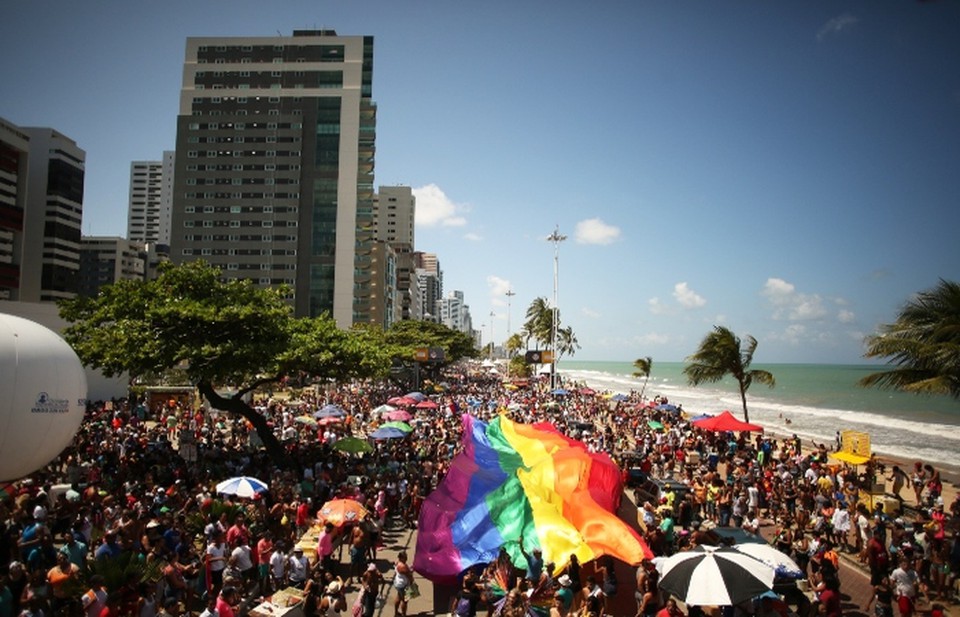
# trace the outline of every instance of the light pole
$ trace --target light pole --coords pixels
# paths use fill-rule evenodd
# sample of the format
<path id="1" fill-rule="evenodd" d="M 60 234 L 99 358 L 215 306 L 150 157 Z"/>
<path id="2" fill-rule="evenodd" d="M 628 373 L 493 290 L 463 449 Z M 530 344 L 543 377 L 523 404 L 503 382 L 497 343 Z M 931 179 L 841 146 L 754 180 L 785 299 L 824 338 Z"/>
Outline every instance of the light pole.
<path id="1" fill-rule="evenodd" d="M 551 341 L 552 352 L 551 365 L 551 390 L 556 389 L 557 336 L 558 338 L 558 280 L 559 244 L 568 238 L 560 234 L 558 225 L 553 232 L 546 239 L 554 244 L 554 269 L 553 292 L 553 307 Z"/>
<path id="2" fill-rule="evenodd" d="M 490 315 L 490 358 L 493 359 L 494 353 L 494 319 L 496 316 L 495 312 L 491 310 Z"/>
<path id="3" fill-rule="evenodd" d="M 512 289 L 508 289 L 508 290 L 505 294 L 507 298 L 508 305 L 507 326 L 507 335 L 508 337 L 512 336 L 511 325 L 511 305 L 512 297 L 516 295 Z"/>

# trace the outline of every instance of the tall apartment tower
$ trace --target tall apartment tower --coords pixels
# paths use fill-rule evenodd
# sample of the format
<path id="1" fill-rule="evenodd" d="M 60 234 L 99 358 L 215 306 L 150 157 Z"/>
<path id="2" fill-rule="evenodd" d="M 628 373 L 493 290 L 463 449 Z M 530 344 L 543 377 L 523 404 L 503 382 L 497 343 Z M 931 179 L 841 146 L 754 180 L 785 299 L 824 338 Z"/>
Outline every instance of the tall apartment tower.
<path id="1" fill-rule="evenodd" d="M 169 245 L 172 205 L 175 152 L 166 150 L 161 161 L 135 161 L 131 163 L 127 239 L 138 243 Z"/>
<path id="2" fill-rule="evenodd" d="M 373 36 L 339 36 L 332 30 L 294 31 L 292 37 L 216 38 L 188 38 L 177 130 L 170 258 L 177 263 L 201 258 L 221 268 L 227 276 L 248 278 L 265 287 L 284 283 L 293 287 L 295 313 L 300 316 L 330 313 L 341 327 L 370 320 L 369 272 L 374 231 L 372 220 L 376 106 L 372 100 Z"/>
<path id="3" fill-rule="evenodd" d="M 0 118 L 0 300 L 19 300 L 22 263 L 23 232 L 26 207 L 28 171 L 29 137 L 22 129 Z"/>
<path id="4" fill-rule="evenodd" d="M 374 197 L 374 222 L 377 240 L 388 242 L 396 246 L 398 245 L 406 250 L 412 250 L 415 245 L 415 227 L 414 222 L 416 201 L 411 188 L 407 186 L 380 186 Z"/>
<path id="5" fill-rule="evenodd" d="M 85 169 L 85 153 L 73 140 L 51 128 L 24 128 L 19 130 L 28 140 L 26 197 L 24 201 L 22 241 L 20 248 L 20 274 L 18 300 L 26 302 L 50 302 L 75 296 L 78 290 L 83 196 Z"/>

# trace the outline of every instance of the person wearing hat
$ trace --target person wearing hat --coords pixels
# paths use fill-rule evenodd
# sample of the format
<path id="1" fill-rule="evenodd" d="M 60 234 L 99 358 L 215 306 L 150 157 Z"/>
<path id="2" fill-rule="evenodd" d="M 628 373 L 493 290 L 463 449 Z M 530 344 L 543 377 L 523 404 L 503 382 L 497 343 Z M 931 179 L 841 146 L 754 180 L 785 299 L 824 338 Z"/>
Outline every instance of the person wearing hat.
<path id="1" fill-rule="evenodd" d="M 573 581 L 568 574 L 563 574 L 558 579 L 559 587 L 556 592 L 555 596 L 561 601 L 559 607 L 561 615 L 567 615 L 570 611 L 574 601 L 575 595 L 573 587 Z"/>
<path id="2" fill-rule="evenodd" d="M 317 613 L 318 617 L 322 617 L 333 614 L 338 614 L 346 609 L 346 602 L 343 590 L 343 582 L 338 578 L 327 584 L 318 606 Z"/>
<path id="3" fill-rule="evenodd" d="M 310 576 L 311 570 L 309 559 L 304 555 L 302 547 L 296 546 L 293 551 L 293 555 L 288 558 L 286 569 L 287 580 L 290 585 L 297 588 L 302 589 Z"/>

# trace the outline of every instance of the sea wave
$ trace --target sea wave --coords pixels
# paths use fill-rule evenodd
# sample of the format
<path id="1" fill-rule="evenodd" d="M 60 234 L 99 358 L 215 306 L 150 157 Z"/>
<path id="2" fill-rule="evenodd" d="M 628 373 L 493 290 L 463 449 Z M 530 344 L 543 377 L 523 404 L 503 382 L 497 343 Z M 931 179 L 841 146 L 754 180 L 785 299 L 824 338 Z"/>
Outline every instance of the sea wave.
<path id="1" fill-rule="evenodd" d="M 751 390 L 748 400 L 751 421 L 761 424 L 770 432 L 778 434 L 795 434 L 804 439 L 833 446 L 837 431 L 856 430 L 870 434 L 873 449 L 877 454 L 895 460 L 911 461 L 919 460 L 953 468 L 958 465 L 954 454 L 960 447 L 960 430 L 957 425 L 938 422 L 924 422 L 887 414 L 845 409 L 835 407 L 789 404 L 763 397 L 762 390 Z M 685 411 L 697 413 L 717 413 L 729 409 L 739 416 L 742 405 L 738 394 L 709 387 L 692 387 L 662 379 L 650 379 L 646 385 L 635 377 L 596 370 L 560 370 L 565 379 L 582 382 L 597 390 L 622 392 L 639 391 L 645 387 L 645 397 L 666 396 L 673 403 L 682 405 Z"/>

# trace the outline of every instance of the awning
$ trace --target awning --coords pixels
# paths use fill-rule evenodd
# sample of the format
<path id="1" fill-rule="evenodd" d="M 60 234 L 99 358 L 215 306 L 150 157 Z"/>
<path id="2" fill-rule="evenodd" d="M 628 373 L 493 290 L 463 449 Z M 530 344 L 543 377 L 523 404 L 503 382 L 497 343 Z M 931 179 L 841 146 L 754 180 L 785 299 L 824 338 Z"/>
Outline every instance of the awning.
<path id="1" fill-rule="evenodd" d="M 841 451 L 828 454 L 832 458 L 845 462 L 856 465 L 864 464 L 870 460 L 870 457 L 856 454 L 851 452 Z"/>

